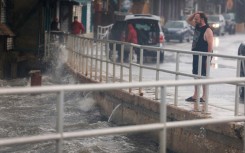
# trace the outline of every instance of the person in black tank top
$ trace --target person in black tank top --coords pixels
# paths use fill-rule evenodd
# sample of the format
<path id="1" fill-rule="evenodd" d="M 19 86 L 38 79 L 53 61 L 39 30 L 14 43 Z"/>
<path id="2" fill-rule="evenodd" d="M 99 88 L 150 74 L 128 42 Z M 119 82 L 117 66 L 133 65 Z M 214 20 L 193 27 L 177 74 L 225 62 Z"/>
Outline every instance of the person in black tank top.
<path id="1" fill-rule="evenodd" d="M 213 48 L 213 33 L 207 22 L 207 18 L 205 14 L 203 13 L 198 12 L 193 14 L 187 18 L 187 22 L 191 25 L 195 27 L 195 31 L 194 33 L 192 47 L 192 51 L 203 52 L 212 52 Z M 197 75 L 198 73 L 198 61 L 199 55 L 193 55 L 192 72 L 192 73 Z M 206 68 L 207 56 L 203 56 L 202 59 L 201 74 L 202 76 L 206 76 Z M 194 95 L 186 99 L 186 101 L 188 101 L 195 102 L 197 98 L 197 86 L 195 86 Z M 201 98 L 200 97 L 200 102 L 205 102 L 206 94 L 206 88 L 207 87 L 203 86 L 203 94 Z"/>

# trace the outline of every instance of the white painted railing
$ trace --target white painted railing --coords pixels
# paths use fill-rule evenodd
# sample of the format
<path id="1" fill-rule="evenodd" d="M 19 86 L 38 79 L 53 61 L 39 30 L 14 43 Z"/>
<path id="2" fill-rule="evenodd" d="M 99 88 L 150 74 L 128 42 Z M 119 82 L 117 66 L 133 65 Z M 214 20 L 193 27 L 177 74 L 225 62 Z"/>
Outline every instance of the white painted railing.
<path id="1" fill-rule="evenodd" d="M 124 43 L 113 41 L 105 41 L 103 40 L 94 42 L 93 39 L 72 36 L 68 36 L 67 47 L 69 53 L 68 64 L 76 71 L 90 78 L 101 82 L 105 81 L 108 84 L 91 84 L 73 85 L 45 86 L 41 87 L 7 88 L 0 88 L 0 95 L 14 94 L 47 93 L 58 93 L 57 112 L 57 120 L 56 125 L 57 129 L 55 133 L 33 136 L 26 136 L 14 138 L 4 138 L 0 139 L 0 146 L 47 141 L 52 140 L 56 141 L 56 152 L 61 153 L 64 139 L 82 137 L 93 137 L 103 135 L 127 133 L 131 132 L 154 131 L 159 131 L 160 141 L 160 153 L 166 153 L 166 144 L 167 140 L 166 137 L 167 129 L 172 128 L 204 125 L 209 124 L 216 124 L 230 122 L 245 122 L 245 116 L 236 116 L 231 118 L 219 119 L 205 119 L 186 121 L 167 122 L 167 104 L 166 100 L 167 94 L 167 90 L 172 87 L 192 86 L 195 85 L 199 86 L 203 85 L 226 84 L 231 84 L 237 86 L 245 82 L 245 78 L 234 77 L 234 78 L 213 79 L 211 78 L 195 80 L 178 80 L 162 81 L 157 79 L 161 71 L 174 74 L 177 76 L 182 75 L 192 77 L 197 77 L 201 78 L 200 73 L 197 76 L 179 71 L 177 59 L 176 71 L 165 70 L 159 68 L 159 53 L 157 61 L 156 67 L 152 67 L 144 66 L 142 59 L 141 59 L 139 64 L 133 63 L 132 56 L 133 47 L 139 47 L 141 51 L 141 58 L 143 55 L 143 49 L 148 49 L 155 50 L 159 52 L 162 48 L 157 48 L 141 46 L 131 45 L 130 58 L 131 56 L 129 63 L 123 63 L 123 61 L 116 63 L 115 58 L 112 62 L 109 58 L 109 51 L 108 47 L 109 43 L 113 43 L 113 50 L 115 53 L 115 44 L 122 44 L 121 48 L 123 53 L 123 48 L 126 43 Z M 65 132 L 63 131 L 64 123 L 64 97 L 66 92 L 71 91 L 101 91 L 119 89 L 128 89 L 130 93 L 132 88 L 136 88 L 143 89 L 141 88 L 153 87 L 160 90 L 160 123 L 159 123 L 109 128 L 103 129 L 95 129 L 87 131 Z M 168 49 L 167 51 L 176 52 L 176 59 L 180 58 L 180 54 L 196 54 L 200 56 L 207 55 L 209 60 L 210 56 L 215 56 L 227 58 L 231 58 L 237 61 L 237 75 L 240 70 L 240 61 L 245 59 L 244 57 L 220 55 L 221 54 L 211 54 L 177 50 L 172 50 Z M 142 69 L 151 69 L 156 71 L 156 77 L 155 81 L 142 81 Z M 132 82 L 133 77 L 132 66 L 139 67 L 139 82 Z M 129 77 L 126 81 L 123 76 L 125 69 L 128 71 Z M 119 76 L 116 73 L 116 67 L 120 67 Z M 109 66 L 112 66 L 113 71 L 109 71 Z M 114 83 L 116 82 L 125 82 L 123 83 Z M 207 101 L 204 105 L 208 105 Z"/>
<path id="2" fill-rule="evenodd" d="M 152 80 L 159 81 L 162 73 L 166 74 L 170 74 L 174 75 L 173 79 L 178 80 L 182 77 L 199 78 L 204 78 L 202 79 L 210 78 L 210 64 L 211 63 L 207 62 L 207 76 L 205 77 L 201 76 L 201 59 L 198 64 L 199 69 L 197 76 L 189 72 L 185 72 L 180 70 L 180 61 L 183 56 L 187 56 L 198 55 L 199 59 L 203 56 L 207 56 L 207 61 L 211 61 L 211 56 L 214 58 L 220 58 L 231 59 L 238 64 L 236 64 L 236 75 L 234 76 L 240 77 L 240 69 L 241 61 L 245 60 L 245 56 L 235 56 L 218 54 L 214 53 L 196 52 L 184 50 L 168 49 L 164 48 L 164 52 L 170 52 L 176 55 L 175 61 L 176 63 L 174 69 L 168 69 L 160 68 L 160 52 L 163 48 L 158 47 L 154 47 L 144 46 L 115 41 L 109 40 L 98 40 L 94 41 L 93 39 L 73 36 L 68 36 L 67 44 L 68 54 L 68 60 L 67 62 L 76 72 L 86 76 L 96 81 L 109 83 L 110 82 L 132 82 L 136 81 L 143 82 L 144 74 L 143 76 L 143 71 L 148 70 L 153 70 Z M 145 65 L 143 59 L 144 50 L 151 50 L 157 52 L 156 64 L 152 65 Z M 239 115 L 239 96 L 238 94 L 240 86 L 245 86 L 242 84 L 233 84 L 236 89 L 234 97 L 235 97 L 234 110 L 234 115 Z M 125 45 L 130 46 L 130 56 L 128 64 L 123 62 L 123 54 Z M 133 52 L 134 48 L 140 50 L 140 60 L 138 64 L 133 60 Z M 209 88 L 207 85 L 206 90 L 206 99 L 204 113 L 208 113 L 209 97 Z M 176 85 L 174 92 L 174 105 L 177 106 L 179 105 L 178 99 L 179 89 Z M 110 54 L 115 55 L 118 48 L 121 50 L 121 58 L 118 63 L 115 58 L 110 58 Z M 200 105 L 199 98 L 201 97 L 197 97 L 197 103 L 193 103 L 194 111 L 200 111 Z M 154 99 L 159 100 L 159 88 L 156 87 L 154 90 Z M 138 92 L 139 95 L 143 95 L 142 90 L 144 89 L 139 87 Z M 198 96 L 200 95 L 201 86 L 198 86 Z M 128 92 L 132 92 L 132 88 L 129 88 Z"/>
<path id="3" fill-rule="evenodd" d="M 113 24 L 112 24 L 105 26 L 101 26 L 99 25 L 97 29 L 97 39 L 108 39 L 109 34 L 111 30 Z"/>
<path id="4" fill-rule="evenodd" d="M 67 85 L 32 87 L 4 88 L 0 88 L 0 95 L 17 94 L 28 94 L 33 93 L 38 94 L 53 93 L 57 93 L 57 98 L 58 98 L 56 106 L 57 112 L 56 132 L 51 134 L 45 134 L 33 136 L 27 136 L 8 138 L 0 138 L 0 146 L 13 145 L 28 143 L 50 141 L 56 141 L 56 152 L 59 153 L 63 152 L 63 143 L 64 139 L 78 138 L 87 137 L 93 137 L 112 134 L 132 133 L 136 133 L 146 131 L 160 131 L 159 134 L 160 140 L 159 144 L 160 148 L 160 153 L 166 153 L 167 135 L 167 129 L 171 128 L 182 127 L 197 126 L 211 124 L 216 124 L 230 122 L 238 122 L 245 121 L 245 117 L 244 116 L 221 119 L 203 119 L 187 121 L 183 121 L 167 122 L 167 105 L 166 98 L 168 87 L 179 86 L 202 85 L 220 84 L 229 83 L 236 84 L 245 82 L 245 78 L 229 78 L 225 79 L 210 79 L 190 80 L 188 81 L 184 80 L 162 81 L 145 82 L 123 83 L 94 84 Z M 155 123 L 151 124 L 117 127 L 102 129 L 85 130 L 80 131 L 66 132 L 63 131 L 64 125 L 64 101 L 65 93 L 71 91 L 101 91 L 117 89 L 139 88 L 141 87 L 159 87 L 161 95 L 160 106 L 160 123 Z M 245 134 L 244 137 L 245 140 Z"/>

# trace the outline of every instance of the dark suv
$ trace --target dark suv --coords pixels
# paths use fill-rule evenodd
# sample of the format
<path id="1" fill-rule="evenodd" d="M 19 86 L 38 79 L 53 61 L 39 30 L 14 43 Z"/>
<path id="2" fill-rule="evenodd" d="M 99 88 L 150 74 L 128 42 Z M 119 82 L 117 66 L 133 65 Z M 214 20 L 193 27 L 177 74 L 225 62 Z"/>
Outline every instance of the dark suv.
<path id="1" fill-rule="evenodd" d="M 226 32 L 228 32 L 230 34 L 235 34 L 236 23 L 235 20 L 235 14 L 233 13 L 225 13 L 227 14 L 223 14 L 223 15 L 225 19 L 225 28 Z"/>
<path id="2" fill-rule="evenodd" d="M 244 42 L 242 43 L 241 43 L 238 49 L 238 55 L 243 56 L 245 56 L 245 42 Z M 240 77 L 245 77 L 245 62 L 243 59 L 241 62 L 240 73 Z M 244 87 L 245 86 L 241 87 L 240 88 L 240 99 L 244 100 L 244 90 L 245 92 Z"/>
<path id="3" fill-rule="evenodd" d="M 164 37 L 160 24 L 160 17 L 158 16 L 153 15 L 135 14 L 119 15 L 121 14 L 117 15 L 116 16 L 116 20 L 112 27 L 112 28 L 109 34 L 109 39 L 111 40 L 124 41 L 127 36 L 128 32 L 128 24 L 132 24 L 137 33 L 138 44 L 141 45 L 160 47 L 163 47 Z M 143 57 L 143 62 L 156 62 L 157 55 L 157 51 L 153 50 L 144 50 Z M 135 52 L 137 56 L 137 62 L 139 62 L 140 55 L 140 51 L 138 47 L 137 49 L 136 47 Z M 119 59 L 121 54 L 120 51 L 120 45 L 117 45 L 116 48 L 118 56 Z M 164 56 L 164 54 L 163 49 L 160 53 L 160 62 L 163 62 Z M 110 45 L 110 50 L 112 50 L 112 45 Z M 128 50 L 125 54 L 129 54 Z"/>

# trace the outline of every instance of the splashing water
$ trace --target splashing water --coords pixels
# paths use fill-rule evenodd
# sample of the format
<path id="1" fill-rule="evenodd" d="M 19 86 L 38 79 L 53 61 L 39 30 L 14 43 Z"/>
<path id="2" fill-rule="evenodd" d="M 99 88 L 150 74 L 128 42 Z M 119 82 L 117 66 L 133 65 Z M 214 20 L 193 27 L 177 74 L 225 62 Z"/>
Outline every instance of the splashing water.
<path id="1" fill-rule="evenodd" d="M 112 117 L 115 112 L 121 105 L 122 104 L 118 104 L 113 110 L 108 120 L 108 122 L 110 122 Z"/>
<path id="2" fill-rule="evenodd" d="M 86 112 L 92 109 L 95 105 L 95 100 L 91 98 L 86 98 L 88 97 L 85 98 L 79 102 L 80 104 L 81 111 L 82 110 Z"/>

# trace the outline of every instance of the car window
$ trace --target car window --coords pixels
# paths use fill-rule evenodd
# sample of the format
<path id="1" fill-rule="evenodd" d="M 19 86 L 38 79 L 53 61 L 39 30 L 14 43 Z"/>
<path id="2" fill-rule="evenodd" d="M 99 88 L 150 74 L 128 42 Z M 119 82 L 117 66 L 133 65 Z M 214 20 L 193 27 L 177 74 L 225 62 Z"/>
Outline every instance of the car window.
<path id="1" fill-rule="evenodd" d="M 152 31 L 156 31 L 160 32 L 159 31 L 158 21 L 152 20 L 147 20 L 139 19 L 141 20 L 137 19 L 139 20 L 130 20 L 126 22 L 131 23 L 132 23 L 136 29 L 137 30 Z"/>
<path id="2" fill-rule="evenodd" d="M 159 42 L 159 34 L 161 30 L 160 28 L 159 21 L 155 20 L 143 19 L 134 19 L 132 20 L 128 20 L 127 23 L 132 23 L 135 28 L 137 32 L 138 40 L 138 44 L 143 45 L 151 45 L 155 44 Z"/>
<path id="3" fill-rule="evenodd" d="M 234 14 L 225 14 L 223 15 L 226 20 L 234 20 L 235 17 Z"/>
<path id="4" fill-rule="evenodd" d="M 230 20 L 231 18 L 232 17 L 228 14 L 225 14 L 224 17 L 226 20 Z"/>
<path id="5" fill-rule="evenodd" d="M 150 25 L 146 24 L 137 24 L 139 23 L 135 24 L 135 28 L 139 30 L 146 30 L 146 31 L 150 30 Z"/>
<path id="6" fill-rule="evenodd" d="M 208 20 L 212 22 L 219 22 L 220 21 L 219 16 L 208 16 Z"/>
<path id="7" fill-rule="evenodd" d="M 184 23 L 183 22 L 179 22 L 171 21 L 169 22 L 167 22 L 165 26 L 165 28 L 183 28 L 184 27 Z"/>

